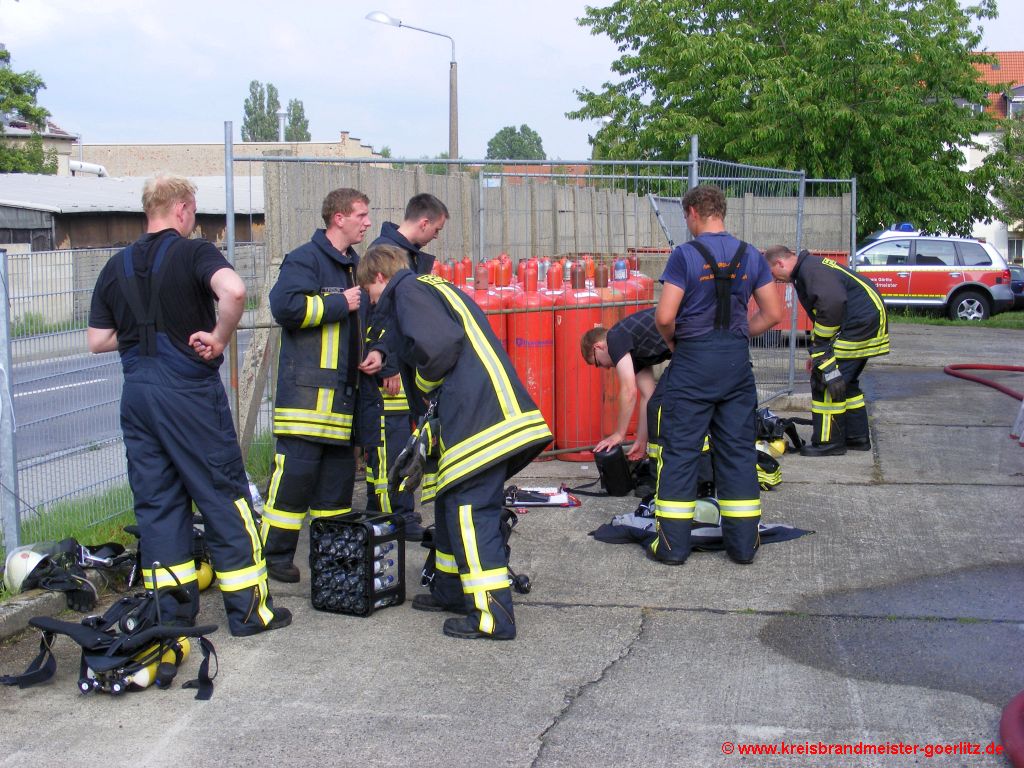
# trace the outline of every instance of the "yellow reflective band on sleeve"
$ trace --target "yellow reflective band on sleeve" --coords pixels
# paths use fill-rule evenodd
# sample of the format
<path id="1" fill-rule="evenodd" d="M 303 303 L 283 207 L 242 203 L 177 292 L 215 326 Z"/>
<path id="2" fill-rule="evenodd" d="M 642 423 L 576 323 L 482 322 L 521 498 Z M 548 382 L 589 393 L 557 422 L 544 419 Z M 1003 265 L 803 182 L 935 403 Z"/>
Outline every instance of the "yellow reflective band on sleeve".
<path id="1" fill-rule="evenodd" d="M 655 514 L 656 518 L 676 519 L 692 519 L 695 513 L 696 501 L 673 501 L 655 498 Z"/>
<path id="2" fill-rule="evenodd" d="M 423 505 L 434 500 L 437 490 L 437 473 L 424 473 L 423 480 L 420 490 L 420 500 Z"/>
<path id="3" fill-rule="evenodd" d="M 828 358 L 821 360 L 816 361 L 816 367 L 823 371 L 828 368 L 836 364 L 836 358 L 833 356 L 829 356 Z"/>
<path id="4" fill-rule="evenodd" d="M 430 392 L 440 386 L 443 381 L 432 381 L 428 380 L 421 375 L 417 368 L 415 379 L 416 386 L 423 392 Z"/>
<path id="5" fill-rule="evenodd" d="M 461 582 L 464 593 L 472 593 L 485 592 L 508 587 L 511 582 L 507 567 L 500 568 L 460 575 Z"/>
<path id="6" fill-rule="evenodd" d="M 859 394 L 846 400 L 845 405 L 847 411 L 865 407 L 865 402 L 863 394 Z"/>
<path id="7" fill-rule="evenodd" d="M 827 326 L 817 322 L 814 322 L 812 330 L 813 334 L 827 340 L 836 335 L 839 331 L 839 326 Z"/>
<path id="8" fill-rule="evenodd" d="M 186 584 L 197 581 L 198 577 L 194 559 L 171 566 L 162 565 L 156 568 L 143 568 L 144 586 L 148 590 L 168 588 Z"/>
<path id="9" fill-rule="evenodd" d="M 306 296 L 306 308 L 305 315 L 300 327 L 304 328 L 315 327 L 321 323 L 324 313 L 324 306 L 322 297 L 318 295 Z"/>
<path id="10" fill-rule="evenodd" d="M 266 560 L 261 560 L 254 565 L 230 571 L 216 571 L 219 588 L 225 592 L 231 592 L 257 586 L 267 580 Z"/>
<path id="11" fill-rule="evenodd" d="M 449 574 L 458 574 L 458 567 L 453 555 L 449 553 L 443 552 L 439 549 L 435 549 L 435 566 L 438 571 Z"/>
<path id="12" fill-rule="evenodd" d="M 338 517 L 352 513 L 352 507 L 348 508 L 324 509 L 309 509 L 309 515 L 313 518 L 323 518 Z"/>
<path id="13" fill-rule="evenodd" d="M 722 517 L 745 518 L 760 517 L 761 513 L 761 508 L 760 499 L 736 500 L 729 500 L 719 499 L 719 504 Z"/>
<path id="14" fill-rule="evenodd" d="M 301 529 L 303 520 L 305 519 L 305 513 L 299 513 L 279 510 L 272 506 L 269 501 L 265 503 L 263 510 L 262 517 L 264 525 L 291 530 L 297 530 Z"/>

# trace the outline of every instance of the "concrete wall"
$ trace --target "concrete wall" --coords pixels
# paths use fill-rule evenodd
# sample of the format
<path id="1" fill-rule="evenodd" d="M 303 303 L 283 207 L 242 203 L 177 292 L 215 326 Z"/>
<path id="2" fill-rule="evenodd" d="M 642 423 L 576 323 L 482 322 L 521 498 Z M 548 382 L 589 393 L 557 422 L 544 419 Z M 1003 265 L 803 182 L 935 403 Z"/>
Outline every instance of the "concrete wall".
<path id="1" fill-rule="evenodd" d="M 164 171 L 186 176 L 223 175 L 225 167 L 223 142 L 198 144 L 177 143 L 173 144 L 86 144 L 80 147 L 76 145 L 74 158 L 104 166 L 110 176 L 150 176 Z M 372 147 L 342 131 L 338 142 L 289 142 L 235 143 L 233 149 L 235 156 L 283 156 L 337 158 L 348 157 L 379 157 Z M 263 164 L 235 163 L 236 175 L 261 175 Z"/>

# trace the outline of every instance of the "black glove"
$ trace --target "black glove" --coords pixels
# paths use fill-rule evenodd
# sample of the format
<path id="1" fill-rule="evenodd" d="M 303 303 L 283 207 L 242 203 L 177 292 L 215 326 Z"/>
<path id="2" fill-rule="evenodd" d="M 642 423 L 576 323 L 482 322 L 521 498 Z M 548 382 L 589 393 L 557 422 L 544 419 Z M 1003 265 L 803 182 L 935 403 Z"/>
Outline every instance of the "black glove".
<path id="1" fill-rule="evenodd" d="M 846 398 L 846 384 L 841 373 L 837 367 L 833 367 L 828 371 L 824 372 L 822 376 L 825 388 L 830 396 L 833 402 L 843 402 Z"/>
<path id="2" fill-rule="evenodd" d="M 390 492 L 396 492 L 400 490 L 411 491 L 418 487 L 422 479 L 428 451 L 428 446 L 423 433 L 415 432 L 388 471 L 388 482 Z M 402 486 L 404 480 L 404 489 Z"/>

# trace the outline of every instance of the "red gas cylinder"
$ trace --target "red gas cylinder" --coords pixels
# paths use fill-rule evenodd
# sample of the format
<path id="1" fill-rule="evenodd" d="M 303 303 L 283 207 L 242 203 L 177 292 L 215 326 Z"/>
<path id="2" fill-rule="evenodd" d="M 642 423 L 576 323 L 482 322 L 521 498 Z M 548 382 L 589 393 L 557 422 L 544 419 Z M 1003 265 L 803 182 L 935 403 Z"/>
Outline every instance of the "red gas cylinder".
<path id="1" fill-rule="evenodd" d="M 571 461 L 592 461 L 592 453 L 588 449 L 602 439 L 601 426 L 601 370 L 585 363 L 580 352 L 580 340 L 583 334 L 601 322 L 601 297 L 593 290 L 585 287 L 585 267 L 573 265 L 571 285 L 557 297 L 554 311 L 555 333 L 555 425 L 556 448 L 581 450 L 559 455 L 559 459 Z"/>
<path id="2" fill-rule="evenodd" d="M 492 285 L 495 283 L 497 275 L 497 261 L 493 259 L 484 262 L 487 272 L 487 284 Z"/>
<path id="3" fill-rule="evenodd" d="M 449 263 L 439 261 L 435 261 L 433 267 L 432 272 L 450 282 L 452 278 L 452 265 Z"/>
<path id="4" fill-rule="evenodd" d="M 654 299 L 654 279 L 646 275 L 639 271 L 631 271 L 631 279 L 638 285 L 638 299 L 642 302 L 652 302 Z"/>
<path id="5" fill-rule="evenodd" d="M 555 417 L 554 356 L 554 311 L 555 295 L 538 290 L 537 269 L 527 266 L 524 272 L 524 291 L 514 296 L 510 302 L 510 308 L 516 311 L 508 316 L 508 352 L 514 368 L 550 427 L 554 431 Z"/>
<path id="6" fill-rule="evenodd" d="M 469 277 L 472 267 L 471 263 L 468 267 L 464 261 L 456 261 L 453 265 L 453 276 L 452 281 L 458 288 L 472 298 L 474 295 L 474 287 L 469 282 Z"/>
<path id="7" fill-rule="evenodd" d="M 497 310 L 505 309 L 505 301 L 503 297 L 489 286 L 486 268 L 481 266 L 477 270 L 476 278 L 474 286 L 473 298 L 477 305 L 487 313 L 488 320 L 503 348 L 507 348 L 507 314 L 491 314 Z"/>
<path id="8" fill-rule="evenodd" d="M 503 253 L 498 256 L 496 267 L 496 276 L 493 285 L 497 287 L 506 287 L 512 284 L 512 266 L 510 258 L 507 254 Z"/>
<path id="9" fill-rule="evenodd" d="M 601 323 L 605 328 L 610 328 L 630 312 L 628 307 L 614 305 L 621 304 L 625 299 L 625 294 L 617 288 L 609 285 L 609 269 L 606 264 L 600 263 L 596 265 L 594 291 L 600 296 L 602 304 Z M 601 423 L 603 435 L 610 434 L 615 431 L 618 422 L 619 406 L 619 384 L 615 369 L 602 369 Z M 636 411 L 635 409 L 628 432 L 635 432 Z"/>

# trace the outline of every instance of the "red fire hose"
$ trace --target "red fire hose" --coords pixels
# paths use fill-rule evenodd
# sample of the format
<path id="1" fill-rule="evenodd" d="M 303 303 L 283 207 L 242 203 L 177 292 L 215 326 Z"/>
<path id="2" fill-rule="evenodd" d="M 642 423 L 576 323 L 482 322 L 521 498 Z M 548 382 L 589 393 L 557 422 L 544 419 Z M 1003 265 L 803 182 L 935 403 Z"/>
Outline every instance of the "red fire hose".
<path id="1" fill-rule="evenodd" d="M 951 364 L 944 367 L 944 372 L 949 375 L 988 386 L 1019 400 L 1024 400 L 1024 394 L 1005 386 L 985 378 L 959 372 L 965 370 L 986 370 L 1016 372 L 1024 372 L 1023 366 L 975 364 Z"/>

